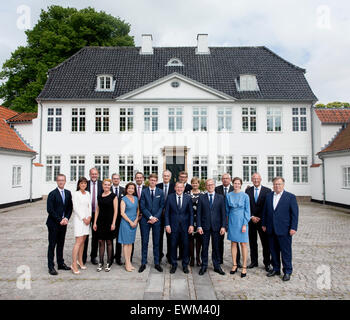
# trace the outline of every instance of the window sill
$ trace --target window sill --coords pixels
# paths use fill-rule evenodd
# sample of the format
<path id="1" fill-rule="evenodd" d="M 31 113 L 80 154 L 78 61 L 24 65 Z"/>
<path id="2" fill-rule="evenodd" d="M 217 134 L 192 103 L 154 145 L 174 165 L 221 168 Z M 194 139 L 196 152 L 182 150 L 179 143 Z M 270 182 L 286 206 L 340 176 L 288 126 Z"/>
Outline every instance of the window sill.
<path id="1" fill-rule="evenodd" d="M 12 185 L 12 188 L 20 188 L 24 186 L 21 185 Z"/>

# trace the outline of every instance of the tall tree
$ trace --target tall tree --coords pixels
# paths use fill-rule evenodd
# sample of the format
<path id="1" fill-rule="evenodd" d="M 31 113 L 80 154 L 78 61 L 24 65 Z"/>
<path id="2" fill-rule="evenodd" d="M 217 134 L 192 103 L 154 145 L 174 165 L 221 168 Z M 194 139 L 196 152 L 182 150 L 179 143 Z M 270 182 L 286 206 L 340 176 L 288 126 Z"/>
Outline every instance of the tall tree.
<path id="1" fill-rule="evenodd" d="M 27 45 L 18 47 L 4 64 L 0 74 L 0 78 L 5 81 L 0 87 L 0 98 L 4 99 L 3 105 L 20 112 L 27 112 L 36 111 L 37 104 L 35 99 L 41 91 L 46 81 L 48 70 L 59 64 L 85 46 L 134 46 L 134 38 L 129 35 L 130 25 L 124 21 L 102 11 L 98 12 L 90 7 L 80 10 L 53 5 L 48 7 L 47 11 L 42 10 L 39 20 L 32 30 L 25 31 L 27 38 Z"/>

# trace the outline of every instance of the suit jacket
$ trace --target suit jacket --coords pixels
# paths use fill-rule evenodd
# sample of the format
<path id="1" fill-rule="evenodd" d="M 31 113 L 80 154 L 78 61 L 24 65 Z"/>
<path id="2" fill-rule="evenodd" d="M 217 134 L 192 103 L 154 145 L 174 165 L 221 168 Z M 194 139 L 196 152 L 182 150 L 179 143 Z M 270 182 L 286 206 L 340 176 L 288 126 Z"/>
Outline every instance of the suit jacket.
<path id="1" fill-rule="evenodd" d="M 119 186 L 118 201 L 125 195 L 125 188 L 121 186 Z M 112 184 L 110 191 L 111 189 L 112 194 L 114 192 L 113 189 L 113 185 Z"/>
<path id="2" fill-rule="evenodd" d="M 183 199 L 180 211 L 177 206 L 177 197 L 176 193 L 171 193 L 168 197 L 166 204 L 165 215 L 165 226 L 171 226 L 171 232 L 175 232 L 179 230 L 179 229 L 184 232 L 188 231 L 189 226 L 193 226 L 194 221 L 193 220 L 193 210 L 192 201 L 191 197 L 187 194 L 183 193 Z"/>
<path id="3" fill-rule="evenodd" d="M 299 213 L 297 201 L 295 195 L 286 191 L 284 191 L 276 207 L 276 210 L 273 209 L 273 200 L 274 192 L 269 193 L 266 197 L 266 199 L 262 215 L 262 226 L 265 226 L 268 234 L 274 233 L 279 236 L 284 236 L 289 234 L 290 229 L 297 231 L 298 221 L 298 215 Z"/>
<path id="4" fill-rule="evenodd" d="M 211 209 L 208 197 L 208 193 L 200 194 L 197 207 L 197 228 L 201 227 L 204 230 L 212 230 L 216 232 L 220 231 L 221 228 L 227 228 L 226 220 L 225 198 L 222 194 L 215 193 L 213 204 Z"/>
<path id="5" fill-rule="evenodd" d="M 156 217 L 159 221 L 161 218 L 162 210 L 163 210 L 165 202 L 164 198 L 164 194 L 162 190 L 156 187 L 155 190 L 155 194 L 152 202 L 150 188 L 148 187 L 142 190 L 140 202 L 140 208 L 142 212 L 142 219 L 149 220 L 150 216 Z"/>
<path id="6" fill-rule="evenodd" d="M 223 195 L 224 195 L 224 186 L 222 185 L 215 187 L 215 193 L 217 193 Z M 232 185 L 230 183 L 229 189 L 227 193 L 232 192 L 234 190 Z"/>
<path id="7" fill-rule="evenodd" d="M 103 193 L 102 182 L 101 180 L 97 180 L 97 196 L 101 195 Z M 87 191 L 89 191 L 92 196 L 92 192 L 90 192 L 91 184 L 91 180 L 89 180 L 87 186 Z"/>
<path id="8" fill-rule="evenodd" d="M 168 196 L 173 193 L 175 193 L 175 184 L 173 182 L 169 182 L 168 195 Z M 164 183 L 162 182 L 163 183 L 159 183 L 155 186 L 158 188 L 162 190 L 164 189 Z M 168 199 L 165 199 L 165 203 L 167 200 Z M 165 209 L 165 206 L 164 207 Z"/>
<path id="9" fill-rule="evenodd" d="M 192 189 L 192 188 L 191 184 L 187 183 L 184 190 L 184 193 L 187 193 L 191 191 Z"/>
<path id="10" fill-rule="evenodd" d="M 49 193 L 47 200 L 47 208 L 48 216 L 46 224 L 52 226 L 60 226 L 60 223 L 63 218 L 63 216 L 69 220 L 71 216 L 73 208 L 71 191 L 64 189 L 65 197 L 65 201 L 63 204 L 63 200 L 58 188 L 57 188 Z"/>
<path id="11" fill-rule="evenodd" d="M 136 188 L 134 194 L 133 195 L 137 197 L 138 196 L 137 193 L 137 189 L 138 185 L 135 183 L 136 184 Z M 142 196 L 142 191 L 146 188 L 148 188 L 144 185 L 142 185 L 141 194 Z"/>
<path id="12" fill-rule="evenodd" d="M 261 218 L 263 209 L 264 207 L 267 194 L 271 193 L 271 189 L 266 187 L 262 186 L 259 194 L 257 202 L 255 202 L 254 193 L 255 195 L 255 188 L 254 186 L 247 188 L 246 192 L 248 195 L 250 199 L 250 208 L 251 216 L 253 216 Z"/>

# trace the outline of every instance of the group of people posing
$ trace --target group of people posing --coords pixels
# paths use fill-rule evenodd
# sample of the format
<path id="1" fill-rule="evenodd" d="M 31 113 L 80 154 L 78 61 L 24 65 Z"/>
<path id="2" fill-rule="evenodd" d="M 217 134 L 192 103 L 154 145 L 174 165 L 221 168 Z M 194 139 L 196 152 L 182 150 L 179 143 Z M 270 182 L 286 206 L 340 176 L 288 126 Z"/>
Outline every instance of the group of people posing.
<path id="1" fill-rule="evenodd" d="M 75 274 L 80 274 L 79 269 L 84 270 L 86 266 L 90 229 L 91 231 L 91 246 L 90 255 L 92 264 L 97 265 L 97 271 L 110 271 L 113 261 L 122 266 L 122 250 L 125 261 L 125 271 L 132 272 L 135 268 L 132 263 L 137 226 L 140 225 L 142 259 L 138 272 L 142 272 L 146 269 L 150 234 L 152 232 L 153 253 L 155 269 L 162 273 L 161 259 L 165 256 L 171 266 L 170 273 L 176 273 L 178 260 L 182 260 L 183 273 L 189 273 L 188 265 L 200 267 L 199 275 L 203 275 L 207 271 L 210 238 L 212 245 L 212 261 L 215 272 L 221 275 L 225 274 L 222 268 L 224 253 L 224 237 L 231 241 L 232 267 L 229 274 L 234 274 L 241 268 L 241 278 L 246 277 L 247 268 L 258 267 L 258 233 L 263 247 L 263 261 L 268 278 L 281 274 L 281 257 L 283 268 L 283 280 L 288 282 L 292 273 L 292 236 L 296 233 L 298 224 L 298 206 L 295 195 L 284 190 L 285 180 L 281 177 L 274 177 L 273 182 L 273 190 L 261 185 L 262 178 L 258 172 L 252 175 L 252 186 L 242 191 L 242 179 L 238 177 L 233 178 L 227 173 L 222 176 L 222 185 L 216 187 L 213 178 L 205 181 L 206 192 L 200 192 L 200 180 L 195 177 L 191 179 L 191 184 L 187 183 L 188 175 L 185 171 L 180 172 L 178 180 L 175 184 L 171 182 L 171 171 L 165 170 L 162 175 L 163 181 L 158 184 L 158 175 L 152 174 L 148 177 L 149 185 L 144 186 L 144 175 L 140 172 L 135 173 L 135 182 L 130 182 L 124 187 L 120 186 L 120 176 L 114 173 L 111 179 L 99 180 L 99 172 L 95 167 L 89 170 L 90 181 L 83 177 L 79 178 L 76 191 L 72 193 L 64 188 L 66 181 L 65 175 L 59 174 L 56 180 L 58 187 L 47 196 L 47 223 L 49 240 L 48 253 L 48 266 L 50 275 L 57 275 L 54 263 L 54 252 L 56 248 L 58 270 L 70 270 Z M 69 268 L 64 262 L 63 250 L 67 225 L 73 212 L 75 242 L 72 254 L 72 263 Z M 164 232 L 166 232 L 167 254 L 163 253 Z M 247 267 L 248 243 L 250 247 L 250 263 Z M 107 251 L 107 264 L 103 262 Z"/>

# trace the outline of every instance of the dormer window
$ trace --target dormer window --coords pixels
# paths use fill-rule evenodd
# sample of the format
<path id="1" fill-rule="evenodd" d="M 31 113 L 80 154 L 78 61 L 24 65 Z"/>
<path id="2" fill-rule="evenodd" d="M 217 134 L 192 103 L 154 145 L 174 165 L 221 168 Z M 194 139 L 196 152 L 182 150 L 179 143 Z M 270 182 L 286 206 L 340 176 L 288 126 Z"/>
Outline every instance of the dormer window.
<path id="1" fill-rule="evenodd" d="M 97 78 L 97 86 L 96 90 L 99 91 L 113 91 L 114 89 L 115 81 L 113 81 L 113 76 L 109 75 L 99 75 Z"/>
<path id="2" fill-rule="evenodd" d="M 173 58 L 169 60 L 166 66 L 183 66 L 183 64 L 180 59 L 176 58 Z"/>
<path id="3" fill-rule="evenodd" d="M 247 74 L 245 75 L 240 75 L 240 76 L 236 78 L 235 83 L 236 81 L 236 86 L 238 91 L 259 91 L 259 88 L 256 77 L 255 75 L 251 75 Z"/>

